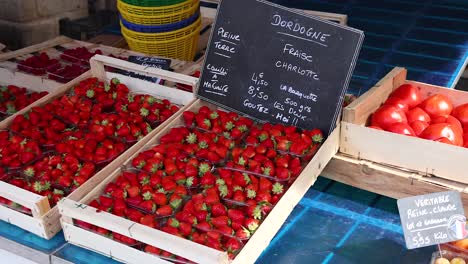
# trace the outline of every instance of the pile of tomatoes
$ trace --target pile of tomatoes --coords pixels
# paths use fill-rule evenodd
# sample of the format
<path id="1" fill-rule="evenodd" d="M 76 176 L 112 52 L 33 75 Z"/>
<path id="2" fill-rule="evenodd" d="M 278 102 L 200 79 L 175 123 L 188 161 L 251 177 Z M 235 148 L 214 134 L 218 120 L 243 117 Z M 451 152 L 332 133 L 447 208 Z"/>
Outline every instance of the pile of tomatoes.
<path id="1" fill-rule="evenodd" d="M 424 99 L 418 87 L 412 84 L 403 84 L 393 92 L 380 108 L 375 111 L 371 117 L 370 123 L 370 127 L 376 129 L 435 141 L 458 146 L 468 147 L 468 103 L 456 106 L 453 103 L 445 94 L 434 94 Z"/>

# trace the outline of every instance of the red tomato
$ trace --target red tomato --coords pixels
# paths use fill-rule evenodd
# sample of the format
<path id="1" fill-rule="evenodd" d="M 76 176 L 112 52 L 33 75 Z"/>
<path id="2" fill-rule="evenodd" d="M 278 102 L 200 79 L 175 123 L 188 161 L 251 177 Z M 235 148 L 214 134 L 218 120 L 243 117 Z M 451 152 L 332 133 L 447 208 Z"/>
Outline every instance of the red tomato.
<path id="1" fill-rule="evenodd" d="M 438 138 L 440 139 L 434 140 L 434 141 L 443 143 L 453 145 L 451 141 L 448 139 L 444 137 L 442 138 Z"/>
<path id="2" fill-rule="evenodd" d="M 390 97 L 385 101 L 384 105 L 392 105 L 397 107 L 403 110 L 405 113 L 408 112 L 409 108 L 408 104 L 402 99 L 401 99 L 397 97 Z"/>
<path id="3" fill-rule="evenodd" d="M 463 136 L 464 145 L 462 145 L 466 148 L 468 148 L 468 133 L 464 133 Z"/>
<path id="4" fill-rule="evenodd" d="M 411 121 L 410 125 L 414 132 L 416 136 L 419 136 L 423 130 L 424 131 L 429 125 L 429 124 L 420 120 L 417 120 L 412 122 Z"/>
<path id="5" fill-rule="evenodd" d="M 433 124 L 438 123 L 448 123 L 452 125 L 458 129 L 458 130 L 463 131 L 463 127 L 459 120 L 452 116 L 453 115 L 450 115 L 446 116 L 441 116 L 435 117 L 433 118 L 431 123 Z"/>
<path id="6" fill-rule="evenodd" d="M 454 108 L 452 114 L 452 115 L 460 121 L 463 125 L 468 124 L 468 103 L 461 105 Z"/>
<path id="7" fill-rule="evenodd" d="M 432 117 L 441 116 L 445 116 L 450 115 L 451 111 L 452 113 L 453 106 L 449 98 L 444 95 L 440 94 L 436 94 L 432 96 L 423 101 L 420 106 L 427 114 Z"/>
<path id="8" fill-rule="evenodd" d="M 371 120 L 371 125 L 374 126 L 380 127 L 385 130 L 386 130 L 390 127 L 389 126 L 395 123 L 407 123 L 407 121 L 405 113 L 400 109 L 394 106 L 386 105 L 384 105 L 377 109 L 376 112 L 372 115 Z"/>
<path id="9" fill-rule="evenodd" d="M 409 125 L 410 124 L 415 121 L 417 120 L 429 123 L 431 122 L 431 118 L 430 117 L 425 111 L 418 107 L 415 107 L 407 112 L 407 117 Z"/>
<path id="10" fill-rule="evenodd" d="M 391 132 L 404 135 L 412 136 L 416 136 L 415 133 L 412 128 L 408 124 L 404 123 L 396 123 L 389 126 L 388 131 Z"/>
<path id="11" fill-rule="evenodd" d="M 459 133 L 459 131 L 450 124 L 448 123 L 439 123 L 435 124 L 431 124 L 418 136 L 425 139 L 433 140 L 437 140 L 445 137 L 446 138 L 454 145 L 461 146 L 463 145 L 463 135 Z"/>
<path id="12" fill-rule="evenodd" d="M 383 129 L 377 126 L 369 126 L 369 128 L 372 128 L 378 130 L 383 130 Z"/>
<path id="13" fill-rule="evenodd" d="M 392 97 L 396 97 L 401 99 L 408 105 L 410 109 L 416 106 L 421 103 L 422 99 L 422 97 L 418 89 L 419 88 L 412 84 L 403 84 L 394 91 L 391 95 Z"/>

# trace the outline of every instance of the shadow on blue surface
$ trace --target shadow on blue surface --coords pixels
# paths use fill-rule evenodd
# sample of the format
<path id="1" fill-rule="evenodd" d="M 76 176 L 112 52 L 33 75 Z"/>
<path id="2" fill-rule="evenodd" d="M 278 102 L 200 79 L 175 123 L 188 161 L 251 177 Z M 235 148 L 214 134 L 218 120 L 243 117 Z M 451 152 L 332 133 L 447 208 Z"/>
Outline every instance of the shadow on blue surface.
<path id="1" fill-rule="evenodd" d="M 3 221 L 0 221 L 0 236 L 19 243 L 29 247 L 43 252 L 49 254 L 56 250 L 66 242 L 62 231 L 50 240 L 47 240 L 26 231 Z"/>

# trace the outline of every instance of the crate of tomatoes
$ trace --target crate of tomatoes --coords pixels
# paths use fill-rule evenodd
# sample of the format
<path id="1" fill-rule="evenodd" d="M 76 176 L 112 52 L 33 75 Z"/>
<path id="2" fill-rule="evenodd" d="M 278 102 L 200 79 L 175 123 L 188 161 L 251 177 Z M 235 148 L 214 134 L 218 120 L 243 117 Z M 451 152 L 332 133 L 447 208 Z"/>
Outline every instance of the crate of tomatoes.
<path id="1" fill-rule="evenodd" d="M 359 159 L 366 160 L 406 171 L 421 176 L 434 176 L 465 184 L 468 183 L 468 179 L 465 175 L 468 169 L 468 165 L 465 161 L 468 154 L 468 92 L 406 80 L 407 71 L 403 68 L 395 68 L 371 89 L 343 110 L 342 129 L 340 147 L 340 152 L 347 154 Z"/>
<path id="2" fill-rule="evenodd" d="M 339 131 L 338 127 L 326 140 L 319 129 L 303 130 L 293 126 L 255 122 L 250 118 L 223 109 L 202 100 L 197 100 L 175 118 L 137 152 L 127 156 L 121 167 L 115 169 L 91 192 L 80 200 L 64 199 L 59 204 L 65 238 L 73 244 L 90 249 L 126 263 L 253 263 L 269 243 L 293 209 L 314 182 L 325 166 L 338 150 Z"/>
<path id="3" fill-rule="evenodd" d="M 58 210 L 56 203 L 64 197 L 79 200 L 87 194 L 123 162 L 129 156 L 139 149 L 170 121 L 177 112 L 182 110 L 193 102 L 193 95 L 187 92 L 112 72 L 106 72 L 107 68 L 114 68 L 171 81 L 183 82 L 188 85 L 195 85 L 197 80 L 188 76 L 157 69 L 146 69 L 142 66 L 113 58 L 98 55 L 91 60 L 91 70 L 45 97 L 20 111 L 0 124 L 0 180 L 0 218 L 47 239 L 51 238 L 61 229 Z"/>

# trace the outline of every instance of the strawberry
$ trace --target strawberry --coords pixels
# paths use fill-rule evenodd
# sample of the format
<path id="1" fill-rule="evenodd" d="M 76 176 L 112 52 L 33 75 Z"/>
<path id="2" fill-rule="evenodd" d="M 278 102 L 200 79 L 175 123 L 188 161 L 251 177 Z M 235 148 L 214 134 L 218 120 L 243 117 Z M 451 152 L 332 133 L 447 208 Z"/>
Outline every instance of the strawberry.
<path id="1" fill-rule="evenodd" d="M 160 207 L 156 210 L 156 215 L 161 216 L 163 217 L 172 215 L 173 211 L 172 207 L 169 205 L 164 205 Z"/>
<path id="2" fill-rule="evenodd" d="M 235 235 L 238 239 L 243 240 L 249 239 L 251 235 L 250 231 L 247 229 L 245 228 L 243 228 L 236 231 Z"/>
<path id="3" fill-rule="evenodd" d="M 225 206 L 221 203 L 216 203 L 211 206 L 211 213 L 213 217 L 224 216 L 228 215 L 227 214 L 227 210 Z"/>
<path id="4" fill-rule="evenodd" d="M 226 248 L 229 253 L 236 253 L 242 248 L 242 244 L 237 239 L 233 238 L 229 238 L 227 242 L 226 242 L 224 247 Z"/>
<path id="5" fill-rule="evenodd" d="M 259 226 L 259 221 L 256 219 L 251 218 L 247 218 L 244 222 L 244 226 L 252 233 L 256 231 L 256 230 Z"/>
<path id="6" fill-rule="evenodd" d="M 229 209 L 228 212 L 228 216 L 229 218 L 232 222 L 243 223 L 246 216 L 245 215 L 243 212 L 243 211 L 236 209 Z"/>

